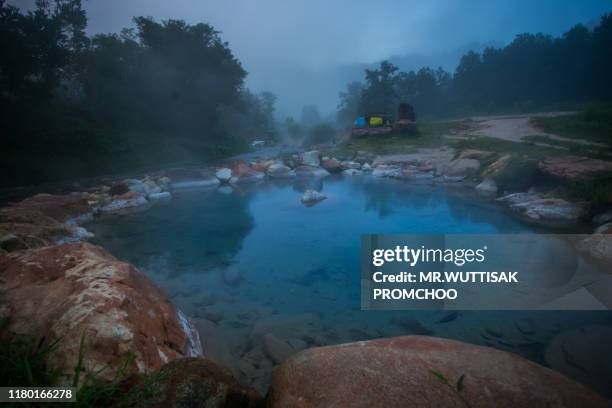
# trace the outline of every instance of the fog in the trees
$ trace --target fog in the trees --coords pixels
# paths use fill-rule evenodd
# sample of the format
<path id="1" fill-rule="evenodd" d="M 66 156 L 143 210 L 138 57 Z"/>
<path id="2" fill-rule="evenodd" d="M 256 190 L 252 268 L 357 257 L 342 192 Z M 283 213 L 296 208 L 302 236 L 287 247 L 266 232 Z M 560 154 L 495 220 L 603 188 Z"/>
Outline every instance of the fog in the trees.
<path id="1" fill-rule="evenodd" d="M 89 0 L 82 2 L 88 17 L 87 34 L 117 32 L 130 25 L 133 16 L 151 16 L 158 20 L 181 19 L 190 24 L 206 22 L 219 31 L 247 72 L 246 83 L 253 92 L 270 91 L 278 97 L 277 113 L 299 118 L 305 105 L 316 105 L 324 117 L 334 112 L 338 101 L 338 94 L 350 81 L 363 80 L 363 68 L 372 68 L 385 58 L 404 71 L 416 70 L 424 66 L 435 68 L 441 66 L 448 71 L 454 71 L 462 55 L 470 50 L 481 51 L 488 46 L 503 46 L 510 42 L 516 34 L 540 32 L 558 36 L 579 22 L 589 27 L 596 23 L 600 15 L 612 9 L 612 2 L 605 0 L 515 0 L 511 1 L 497 0 L 393 0 L 380 3 L 363 0 L 330 1 L 326 0 L 296 1 L 272 0 L 257 1 L 245 0 L 226 1 L 208 0 Z M 9 3 L 31 8 L 35 0 L 10 0 Z"/>

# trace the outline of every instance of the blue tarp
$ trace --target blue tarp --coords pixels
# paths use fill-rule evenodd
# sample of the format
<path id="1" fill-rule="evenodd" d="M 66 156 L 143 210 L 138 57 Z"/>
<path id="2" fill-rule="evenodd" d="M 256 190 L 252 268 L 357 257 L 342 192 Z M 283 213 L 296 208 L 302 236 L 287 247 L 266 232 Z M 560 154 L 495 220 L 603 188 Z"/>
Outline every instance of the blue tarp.
<path id="1" fill-rule="evenodd" d="M 354 122 L 354 126 L 357 127 L 365 127 L 366 125 L 366 121 L 365 117 L 361 116 L 362 117 L 358 117 Z"/>

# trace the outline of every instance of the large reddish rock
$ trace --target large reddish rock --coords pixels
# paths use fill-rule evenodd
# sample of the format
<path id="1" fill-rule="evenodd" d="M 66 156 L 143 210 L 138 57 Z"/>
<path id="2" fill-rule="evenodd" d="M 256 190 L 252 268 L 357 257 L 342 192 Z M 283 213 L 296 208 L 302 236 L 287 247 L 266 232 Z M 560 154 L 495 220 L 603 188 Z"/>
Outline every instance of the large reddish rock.
<path id="1" fill-rule="evenodd" d="M 232 174 L 236 181 L 246 182 L 263 180 L 265 174 L 252 168 L 246 163 L 243 161 L 237 161 L 232 167 Z"/>
<path id="2" fill-rule="evenodd" d="M 560 157 L 552 157 L 541 160 L 538 164 L 540 170 L 549 175 L 571 181 L 585 181 L 590 179 L 598 173 L 612 171 L 612 162 L 577 156 L 562 156 Z"/>
<path id="3" fill-rule="evenodd" d="M 156 397 L 153 401 L 149 401 L 147 406 L 154 408 L 172 408 L 195 407 L 218 408 L 256 408 L 265 406 L 264 400 L 260 394 L 252 389 L 241 386 L 232 376 L 230 372 L 218 366 L 211 361 L 203 358 L 186 358 L 173 361 L 164 366 L 160 371 L 161 380 L 155 384 Z"/>
<path id="4" fill-rule="evenodd" d="M 472 345 L 450 340 L 421 336 L 406 336 L 326 347 L 308 349 L 286 360 L 278 369 L 268 396 L 268 408 L 377 407 L 510 407 L 606 407 L 610 406 L 598 394 L 556 372 L 513 354 L 485 347 Z M 463 391 L 457 391 L 456 384 L 463 374 Z M 449 381 L 447 386 L 439 376 Z"/>
<path id="5" fill-rule="evenodd" d="M 7 253 L 0 256 L 0 317 L 10 317 L 9 332 L 30 336 L 50 342 L 59 339 L 58 348 L 50 357 L 49 364 L 69 372 L 77 364 L 81 335 L 85 342 L 85 370 L 90 372 L 109 366 L 100 375 L 104 378 L 112 378 L 131 352 L 134 358 L 129 369 L 138 372 L 152 372 L 177 357 L 198 356 L 202 353 L 198 335 L 188 320 L 153 282 L 131 265 L 117 260 L 101 248 L 87 243 L 74 243 Z"/>

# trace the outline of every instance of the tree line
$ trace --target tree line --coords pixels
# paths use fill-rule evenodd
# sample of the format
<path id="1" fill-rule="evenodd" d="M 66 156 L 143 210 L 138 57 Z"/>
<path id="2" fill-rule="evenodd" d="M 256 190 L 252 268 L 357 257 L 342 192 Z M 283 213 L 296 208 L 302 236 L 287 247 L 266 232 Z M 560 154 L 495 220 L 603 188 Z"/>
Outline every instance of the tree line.
<path id="1" fill-rule="evenodd" d="M 247 138 L 266 137 L 274 128 L 273 116 L 276 97 L 271 93 L 254 94 L 244 86 L 247 73 L 214 27 L 205 23 L 190 25 L 180 20 L 157 21 L 144 17 L 134 17 L 132 26 L 117 34 L 86 35 L 87 17 L 80 0 L 38 0 L 33 10 L 23 11 L 0 0 L 0 136 L 2 140 L 2 158 L 0 166 L 0 186 L 103 174 L 188 159 L 198 160 L 232 153 L 243 149 Z"/>
<path id="2" fill-rule="evenodd" d="M 580 24 L 558 37 L 542 34 L 520 34 L 507 46 L 500 48 L 488 47 L 481 53 L 471 51 L 462 57 L 454 73 L 450 73 L 441 68 L 435 69 L 425 67 L 415 71 L 403 72 L 387 61 L 383 61 L 378 68 L 365 70 L 365 82 L 350 82 L 344 92 L 340 92 L 337 119 L 344 125 L 350 124 L 356 117 L 369 111 L 384 111 L 395 114 L 399 102 L 411 103 L 419 116 L 447 116 L 505 111 L 524 111 L 571 106 L 586 102 L 612 100 L 612 15 L 606 13 L 592 30 Z"/>

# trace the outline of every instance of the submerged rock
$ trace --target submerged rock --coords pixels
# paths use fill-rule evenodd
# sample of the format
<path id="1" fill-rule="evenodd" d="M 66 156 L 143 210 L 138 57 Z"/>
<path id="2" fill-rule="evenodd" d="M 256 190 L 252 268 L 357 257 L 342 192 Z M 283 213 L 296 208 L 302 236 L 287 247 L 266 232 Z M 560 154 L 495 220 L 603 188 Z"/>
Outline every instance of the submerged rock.
<path id="1" fill-rule="evenodd" d="M 317 203 L 327 198 L 324 194 L 317 191 L 316 190 L 308 189 L 303 194 L 301 198 L 301 202 L 306 205 L 312 205 Z"/>
<path id="2" fill-rule="evenodd" d="M 407 330 L 411 333 L 418 335 L 433 335 L 434 331 L 423 325 L 419 320 L 414 317 L 410 316 L 397 316 L 393 317 L 391 322 Z"/>
<path id="3" fill-rule="evenodd" d="M 226 284 L 230 286 L 236 286 L 240 284 L 243 279 L 243 277 L 239 270 L 235 267 L 231 267 L 227 268 L 223 273 L 223 279 Z"/>
<path id="4" fill-rule="evenodd" d="M 584 406 L 593 407 L 608 407 L 607 402 L 594 392 L 554 371 L 507 352 L 445 339 L 419 336 L 406 336 L 309 349 L 285 360 L 277 370 L 267 398 L 267 407 L 298 407 L 302 408 L 319 407 L 460 407 L 468 405 L 473 408 L 488 407 Z M 452 387 L 462 375 L 464 388 L 459 392 Z M 440 376 L 446 379 L 452 386 L 445 385 Z"/>
<path id="5" fill-rule="evenodd" d="M 83 375 L 107 367 L 97 375 L 103 379 L 112 379 L 130 353 L 135 357 L 127 369 L 134 372 L 153 372 L 174 358 L 201 355 L 200 339 L 189 321 L 151 280 L 131 265 L 117 260 L 101 248 L 87 243 L 79 243 L 54 246 L 0 255 L 0 292 L 3 298 L 0 314 L 11 318 L 8 332 L 32 336 L 37 341 L 43 338 L 49 343 L 60 338 L 56 351 L 49 356 L 48 366 L 70 373 L 78 363 L 80 336 L 84 336 L 86 355 Z"/>
<path id="6" fill-rule="evenodd" d="M 549 344 L 545 352 L 545 360 L 552 368 L 591 387 L 608 396 L 612 393 L 610 386 L 610 380 L 612 376 L 612 349 L 609 345 L 612 341 L 612 327 L 592 325 L 566 331 L 555 336 Z"/>
<path id="7" fill-rule="evenodd" d="M 275 364 L 279 364 L 287 358 L 301 350 L 294 349 L 292 345 L 288 342 L 284 340 L 278 338 L 272 334 L 269 333 L 263 336 L 263 341 L 264 349 L 266 353 L 272 360 Z"/>
<path id="8" fill-rule="evenodd" d="M 161 380 L 154 384 L 156 393 L 153 400 L 147 406 L 158 408 L 176 407 L 237 408 L 265 408 L 264 398 L 256 391 L 240 385 L 230 372 L 207 359 L 201 358 L 184 358 L 167 363 L 159 372 Z"/>

